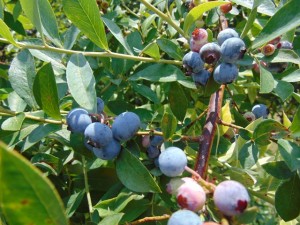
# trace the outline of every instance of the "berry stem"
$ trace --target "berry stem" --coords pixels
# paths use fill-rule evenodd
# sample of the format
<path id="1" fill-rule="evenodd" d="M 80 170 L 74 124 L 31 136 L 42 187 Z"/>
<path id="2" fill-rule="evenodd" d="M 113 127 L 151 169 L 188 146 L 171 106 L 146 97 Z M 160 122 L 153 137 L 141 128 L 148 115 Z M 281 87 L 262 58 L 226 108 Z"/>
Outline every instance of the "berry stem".
<path id="1" fill-rule="evenodd" d="M 165 215 L 160 216 L 146 217 L 129 223 L 125 223 L 128 225 L 135 225 L 144 223 L 154 221 L 166 220 L 170 218 L 170 215 L 165 214 Z"/>
<path id="2" fill-rule="evenodd" d="M 86 165 L 86 161 L 84 156 L 82 156 L 82 166 L 83 168 L 84 182 L 86 195 L 88 204 L 89 212 L 91 215 L 93 212 L 93 208 L 91 199 L 90 190 L 89 192 L 88 178 Z"/>
<path id="3" fill-rule="evenodd" d="M 218 123 L 224 126 L 226 126 L 236 129 L 240 130 L 238 129 L 246 130 L 250 132 L 253 132 L 251 131 L 250 131 L 243 127 L 230 123 L 228 123 L 220 119 L 219 118 Z"/>

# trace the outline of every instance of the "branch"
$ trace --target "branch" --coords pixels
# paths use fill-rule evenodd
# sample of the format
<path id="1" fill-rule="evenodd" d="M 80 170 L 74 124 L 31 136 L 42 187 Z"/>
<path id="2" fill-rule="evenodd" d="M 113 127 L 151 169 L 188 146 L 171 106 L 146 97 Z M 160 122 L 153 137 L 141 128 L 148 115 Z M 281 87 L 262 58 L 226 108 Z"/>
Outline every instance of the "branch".
<path id="1" fill-rule="evenodd" d="M 136 56 L 130 55 L 111 52 L 90 52 L 86 51 L 70 50 L 49 46 L 36 45 L 26 44 L 22 42 L 15 42 L 23 49 L 34 49 L 38 50 L 54 52 L 58 53 L 71 55 L 72 54 L 81 54 L 85 56 L 96 57 L 103 58 L 107 57 L 114 58 L 124 59 L 136 61 L 141 61 L 151 63 L 160 63 L 178 65 L 182 65 L 182 61 L 176 60 L 166 60 L 164 59 L 156 60 L 152 58 L 146 57 Z M 0 42 L 11 44 L 9 43 L 11 42 L 4 38 L 0 38 Z"/>
<path id="2" fill-rule="evenodd" d="M 162 216 L 146 217 L 142 219 L 137 220 L 129 223 L 125 223 L 128 225 L 135 225 L 139 224 L 153 221 L 166 220 L 170 218 L 170 215 L 164 215 Z"/>

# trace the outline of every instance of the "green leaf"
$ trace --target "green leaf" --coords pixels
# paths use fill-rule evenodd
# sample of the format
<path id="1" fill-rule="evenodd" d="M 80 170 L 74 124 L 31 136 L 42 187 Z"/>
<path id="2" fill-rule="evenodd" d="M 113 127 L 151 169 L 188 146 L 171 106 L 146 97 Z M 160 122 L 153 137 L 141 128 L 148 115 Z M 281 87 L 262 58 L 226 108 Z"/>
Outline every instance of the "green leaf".
<path id="1" fill-rule="evenodd" d="M 161 123 L 161 128 L 165 139 L 169 139 L 175 133 L 177 126 L 177 121 L 175 117 L 170 113 L 166 112 L 163 116 Z"/>
<path id="2" fill-rule="evenodd" d="M 293 175 L 293 174 L 287 165 L 284 161 L 275 161 L 273 162 L 269 162 L 262 165 L 263 169 L 268 173 L 272 175 L 274 177 L 281 180 L 288 179 Z"/>
<path id="3" fill-rule="evenodd" d="M 55 78 L 55 76 L 50 62 L 49 64 L 44 65 L 38 72 L 36 77 L 34 81 L 33 90 L 35 98 L 39 106 L 42 108 L 44 112 L 53 118 L 56 119 L 60 120 L 61 119 L 57 89 Z"/>
<path id="4" fill-rule="evenodd" d="M 299 107 L 294 115 L 294 117 L 290 128 L 289 129 L 292 133 L 294 135 L 298 137 L 300 136 L 300 125 L 299 127 L 300 121 L 300 107 Z"/>
<path id="5" fill-rule="evenodd" d="M 239 160 L 243 168 L 248 169 L 255 165 L 258 160 L 259 155 L 259 151 L 257 146 L 256 145 L 256 144 L 251 141 L 247 141 L 249 142 L 246 142 L 239 152 Z"/>
<path id="6" fill-rule="evenodd" d="M 180 47 L 176 44 L 170 40 L 166 39 L 158 39 L 156 42 L 162 51 L 166 52 L 169 56 L 173 58 L 178 60 L 182 60 L 183 56 L 183 54 Z"/>
<path id="7" fill-rule="evenodd" d="M 292 0 L 288 2 L 273 15 L 268 22 L 263 28 L 261 32 L 259 34 L 255 39 L 253 43 L 251 48 L 253 49 L 257 48 L 279 36 L 295 28 L 300 25 L 300 12 L 298 8 L 300 4 L 300 0 Z"/>
<path id="8" fill-rule="evenodd" d="M 66 213 L 69 219 L 72 215 L 73 215 L 79 206 L 84 196 L 85 192 L 86 191 L 81 191 L 76 193 L 75 193 L 68 197 L 68 199 L 66 201 Z"/>
<path id="9" fill-rule="evenodd" d="M 0 18 L 3 19 L 4 17 L 4 5 L 3 0 L 0 0 Z"/>
<path id="10" fill-rule="evenodd" d="M 95 0 L 62 0 L 64 11 L 69 19 L 93 42 L 101 48 L 108 51 L 108 45 L 104 25 L 102 21 L 100 16 L 99 9 Z"/>
<path id="11" fill-rule="evenodd" d="M 214 8 L 227 3 L 228 2 L 220 1 L 215 1 L 211 2 L 205 2 L 195 7 L 191 10 L 190 10 L 185 19 L 184 22 L 183 30 L 185 34 L 187 34 L 191 25 L 198 19 L 202 16 L 202 14 Z"/>
<path id="12" fill-rule="evenodd" d="M 142 53 L 143 53 L 150 56 L 151 57 L 156 60 L 159 60 L 160 58 L 160 53 L 158 45 L 155 43 L 151 43 L 147 45 L 142 51 Z"/>
<path id="13" fill-rule="evenodd" d="M 10 68 L 8 72 L 9 74 L 9 80 L 11 85 L 15 91 L 28 105 L 34 109 L 37 108 L 37 104 L 34 97 L 33 90 L 33 85 L 36 74 L 35 71 L 35 63 L 33 58 L 29 51 L 25 49 L 18 53 L 16 57 L 12 60 Z"/>
<path id="14" fill-rule="evenodd" d="M 265 145 L 269 144 L 270 140 L 270 138 L 275 139 L 279 139 L 286 136 L 288 133 L 287 134 L 287 129 L 280 123 L 272 119 L 266 119 L 261 122 L 261 123 L 257 125 L 255 129 L 254 128 L 253 138 L 256 144 L 261 145 Z"/>
<path id="15" fill-rule="evenodd" d="M 66 73 L 68 86 L 69 86 L 70 92 L 75 100 L 80 106 L 84 108 L 90 112 L 96 112 L 96 93 L 95 86 L 96 84 L 93 72 L 88 62 L 82 54 L 75 54 L 71 56 L 71 57 L 67 65 L 67 69 Z"/>
<path id="16" fill-rule="evenodd" d="M 130 55 L 133 55 L 133 52 L 132 52 L 130 47 L 127 42 L 124 38 L 121 30 L 116 23 L 111 20 L 108 19 L 104 17 L 102 17 L 102 19 L 106 26 L 114 36 L 124 48 Z"/>
<path id="17" fill-rule="evenodd" d="M 170 86 L 169 94 L 168 97 L 170 106 L 173 113 L 176 117 L 178 120 L 183 121 L 185 117 L 188 106 L 188 101 L 184 91 L 182 87 L 176 82 L 172 82 Z M 179 108 L 178 103 L 180 103 L 180 107 Z"/>
<path id="18" fill-rule="evenodd" d="M 300 147 L 296 144 L 292 142 L 282 139 L 281 138 L 278 142 L 279 151 L 287 165 L 290 169 L 291 171 L 295 171 L 300 168 Z"/>
<path id="19" fill-rule="evenodd" d="M 298 55 L 293 50 L 285 49 L 279 49 L 281 50 L 276 50 L 275 53 L 270 56 L 265 57 L 261 57 L 264 55 L 260 54 L 258 56 L 262 61 L 276 63 L 285 62 L 289 62 L 297 64 L 300 64 L 300 59 Z"/>
<path id="20" fill-rule="evenodd" d="M 41 35 L 45 34 L 52 42 L 58 46 L 62 47 L 58 29 L 58 28 L 55 15 L 50 4 L 48 0 L 33 0 L 29 1 L 25 0 L 20 0 L 22 8 L 24 11 L 26 15 L 41 34 Z"/>
<path id="21" fill-rule="evenodd" d="M 5 218 L 9 224 L 19 225 L 30 224 L 42 225 L 46 224 L 59 225 L 69 225 L 68 221 L 66 217 L 62 202 L 54 186 L 37 168 L 33 166 L 22 156 L 16 152 L 12 151 L 8 151 L 4 145 L 0 143 L 0 191 L 1 189 L 0 195 L 1 213 L 3 213 Z"/>
<path id="22" fill-rule="evenodd" d="M 230 110 L 230 104 L 228 100 L 225 105 L 222 108 L 221 113 L 221 117 L 222 121 L 223 121 L 230 124 L 233 121 L 232 116 Z M 221 126 L 220 135 L 222 135 L 226 133 L 228 131 L 229 127 L 227 126 Z"/>
<path id="23" fill-rule="evenodd" d="M 142 84 L 137 84 L 132 82 L 131 84 L 135 92 L 139 93 L 140 94 L 156 104 L 159 103 L 159 100 L 155 92 L 150 88 L 149 87 Z"/>
<path id="24" fill-rule="evenodd" d="M 275 195 L 275 207 L 278 213 L 283 220 L 288 221 L 289 221 L 298 217 L 300 212 L 300 181 L 299 177 L 297 173 L 295 173 L 293 177 L 289 180 L 287 181 L 282 183 L 277 189 Z"/>
<path id="25" fill-rule="evenodd" d="M 42 124 L 44 125 L 40 125 L 36 128 L 28 135 L 22 148 L 22 152 L 28 149 L 36 143 L 51 133 L 61 130 L 62 126 L 61 125 L 51 124 Z"/>
<path id="26" fill-rule="evenodd" d="M 132 75 L 132 76 L 128 79 L 133 81 L 142 79 L 147 80 L 153 82 L 172 82 L 180 80 L 186 80 L 186 78 L 182 71 L 177 67 L 173 65 L 161 64 L 155 64 L 149 66 L 142 70 Z"/>
<path id="27" fill-rule="evenodd" d="M 0 32 L 0 36 L 1 36 L 8 40 L 9 42 L 17 47 L 19 47 L 19 46 L 14 39 L 8 27 L 2 19 L 0 19 L 0 28 L 1 26 Z"/>
<path id="28" fill-rule="evenodd" d="M 238 5 L 240 5 L 249 9 L 254 9 L 252 8 L 258 7 L 258 12 L 269 16 L 273 16 L 276 11 L 276 7 L 272 0 L 257 1 L 253 0 L 246 0 L 248 1 L 242 0 L 230 0 L 233 2 L 237 4 Z"/>
<path id="29" fill-rule="evenodd" d="M 48 165 L 54 170 L 54 173 L 57 177 L 60 172 L 61 172 L 63 165 L 62 160 L 58 157 L 55 156 L 48 153 L 38 153 L 31 158 L 31 162 L 38 167 L 40 162 L 41 165 L 42 163 Z"/>
<path id="30" fill-rule="evenodd" d="M 1 128 L 1 129 L 5 130 L 16 131 L 20 130 L 22 125 L 25 118 L 25 114 L 23 113 L 21 113 L 13 117 L 11 117 L 7 119 L 2 123 Z"/>
<path id="31" fill-rule="evenodd" d="M 26 33 L 22 23 L 18 20 L 15 20 L 13 15 L 5 11 L 4 14 L 4 21 L 8 27 L 20 34 L 24 36 L 26 36 Z M 20 5 L 20 1 L 19 3 L 18 1 L 17 5 Z M 22 11 L 21 6 L 20 6 L 20 10 Z M 17 7 L 16 5 L 14 9 Z"/>
<path id="32" fill-rule="evenodd" d="M 116 171 L 119 178 L 122 183 L 129 189 L 136 192 L 161 192 L 160 188 L 153 178 L 150 173 L 147 169 L 141 162 L 140 160 L 133 155 L 128 150 L 124 149 L 123 149 L 120 154 L 117 160 L 116 161 Z"/>
<path id="33" fill-rule="evenodd" d="M 118 214 L 114 214 L 106 217 L 99 223 L 97 224 L 100 225 L 118 225 L 124 214 L 125 213 L 116 213 Z"/>
<path id="34" fill-rule="evenodd" d="M 257 10 L 258 6 L 254 6 L 253 4 L 253 7 L 249 16 L 248 15 L 248 19 L 246 25 L 245 25 L 243 30 L 240 36 L 241 39 L 242 37 L 242 39 L 246 36 L 253 26 L 253 24 L 256 18 L 257 14 Z M 257 0 L 256 2 L 258 2 Z"/>
<path id="35" fill-rule="evenodd" d="M 281 80 L 287 82 L 299 82 L 300 80 L 300 69 L 296 70 L 282 78 Z"/>
<path id="36" fill-rule="evenodd" d="M 284 101 L 292 95 L 294 91 L 294 86 L 291 84 L 287 82 L 279 80 L 280 81 L 276 81 L 275 79 L 274 84 L 275 82 L 274 92 Z"/>
<path id="37" fill-rule="evenodd" d="M 261 65 L 260 66 L 260 93 L 269 93 L 273 90 L 274 86 L 274 79 L 272 74 Z"/>

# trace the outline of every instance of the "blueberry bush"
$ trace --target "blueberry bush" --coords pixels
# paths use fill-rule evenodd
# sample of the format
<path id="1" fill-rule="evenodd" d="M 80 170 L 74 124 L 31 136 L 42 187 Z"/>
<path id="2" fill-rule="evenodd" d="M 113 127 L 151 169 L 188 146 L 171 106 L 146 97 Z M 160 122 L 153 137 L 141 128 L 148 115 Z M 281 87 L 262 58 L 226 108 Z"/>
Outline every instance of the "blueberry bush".
<path id="1" fill-rule="evenodd" d="M 9 225 L 71 225 L 164 224 L 172 225 L 229 224 L 300 224 L 300 218 L 300 29 L 300 0 L 243 0 L 221 1 L 182 0 L 0 0 L 0 45 L 1 49 L 0 78 L 0 224 Z"/>

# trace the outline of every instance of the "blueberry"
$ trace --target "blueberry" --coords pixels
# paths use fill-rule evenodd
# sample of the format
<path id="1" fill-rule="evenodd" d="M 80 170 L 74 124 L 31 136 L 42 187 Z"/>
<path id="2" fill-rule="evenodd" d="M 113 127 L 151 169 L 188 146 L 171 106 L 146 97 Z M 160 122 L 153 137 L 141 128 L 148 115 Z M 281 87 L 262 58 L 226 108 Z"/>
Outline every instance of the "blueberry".
<path id="1" fill-rule="evenodd" d="M 246 209 L 249 203 L 250 199 L 249 195 L 246 189 L 243 185 L 236 181 L 231 180 L 227 180 L 222 182 L 217 185 L 213 195 L 213 199 L 216 206 L 222 213 L 228 216 L 232 216 L 240 214 Z"/>
<path id="2" fill-rule="evenodd" d="M 230 38 L 237 37 L 239 37 L 239 35 L 234 29 L 230 28 L 227 28 L 225 29 L 220 32 L 219 33 L 217 37 L 217 41 L 220 46 L 222 45 L 224 41 Z"/>
<path id="3" fill-rule="evenodd" d="M 288 63 L 284 62 L 279 62 L 277 63 L 268 63 L 267 65 L 267 69 L 272 73 L 281 73 L 288 67 Z"/>
<path id="4" fill-rule="evenodd" d="M 179 210 L 172 214 L 168 221 L 167 225 L 201 225 L 202 223 L 201 219 L 200 218 L 197 214 L 192 211 L 184 209 L 183 210 Z"/>
<path id="5" fill-rule="evenodd" d="M 268 44 L 264 46 L 263 46 L 261 50 L 261 51 L 265 56 L 269 56 L 273 54 L 274 54 L 275 50 L 275 46 L 272 44 Z"/>
<path id="6" fill-rule="evenodd" d="M 192 78 L 196 85 L 198 85 L 205 86 L 210 76 L 210 72 L 204 69 L 198 72 L 199 73 L 194 73 L 192 74 Z"/>
<path id="7" fill-rule="evenodd" d="M 238 69 L 236 66 L 236 65 L 229 63 L 222 63 L 216 67 L 213 74 L 214 79 L 217 83 L 222 84 L 226 84 L 231 83 L 237 78 L 238 74 Z"/>
<path id="8" fill-rule="evenodd" d="M 155 135 L 151 137 L 150 140 L 150 145 L 155 146 L 161 146 L 163 144 L 164 140 L 163 136 L 157 135 Z"/>
<path id="9" fill-rule="evenodd" d="M 197 52 L 198 53 L 202 46 L 208 42 L 208 34 L 206 30 L 201 28 L 196 28 L 192 33 L 192 37 L 190 39 L 190 47 L 191 51 Z"/>
<path id="10" fill-rule="evenodd" d="M 150 159 L 154 159 L 158 157 L 160 154 L 160 149 L 156 146 L 150 145 L 147 149 L 146 151 L 147 155 Z"/>
<path id="11" fill-rule="evenodd" d="M 104 102 L 101 98 L 97 97 L 97 113 L 100 114 L 103 112 L 104 108 Z"/>
<path id="12" fill-rule="evenodd" d="M 270 44 L 271 44 L 275 45 L 279 43 L 281 39 L 281 36 L 279 36 L 274 39 L 268 42 Z"/>
<path id="13" fill-rule="evenodd" d="M 132 138 L 139 129 L 141 124 L 140 119 L 135 113 L 131 112 L 124 112 L 116 117 L 112 125 L 112 130 L 114 138 L 119 141 L 126 141 Z"/>
<path id="14" fill-rule="evenodd" d="M 293 49 L 293 47 L 292 43 L 291 43 L 288 41 L 281 41 L 277 44 L 277 48 L 280 49 L 280 48 L 283 49 Z"/>
<path id="15" fill-rule="evenodd" d="M 263 104 L 259 104 L 255 105 L 252 109 L 252 112 L 255 116 L 257 118 L 264 117 L 262 118 L 267 118 L 268 114 L 269 114 L 267 106 Z"/>
<path id="16" fill-rule="evenodd" d="M 186 209 L 197 212 L 198 211 L 202 209 L 204 205 L 206 200 L 206 196 L 205 192 L 201 186 L 194 180 L 190 178 L 187 182 L 186 180 L 182 185 L 180 185 L 177 191 L 177 202 L 180 207 Z"/>
<path id="17" fill-rule="evenodd" d="M 183 60 L 183 67 L 186 69 L 187 73 L 187 74 L 196 73 L 200 71 L 204 68 L 204 63 L 201 59 L 199 54 L 195 52 L 191 51 L 184 55 L 182 62 Z"/>
<path id="18" fill-rule="evenodd" d="M 246 112 L 246 114 L 245 112 L 243 116 L 247 121 L 251 122 L 255 120 L 256 119 L 255 115 L 251 112 Z"/>
<path id="19" fill-rule="evenodd" d="M 107 145 L 111 142 L 113 137 L 111 129 L 106 125 L 99 122 L 95 122 L 87 126 L 87 127 L 84 132 L 85 139 L 87 143 L 87 145 L 91 145 L 93 147 L 99 148 L 103 147 Z"/>
<path id="20" fill-rule="evenodd" d="M 205 63 L 212 64 L 216 63 L 220 58 L 221 56 L 221 49 L 219 45 L 215 43 L 208 43 L 204 45 L 203 45 L 199 53 L 201 58 Z"/>
<path id="21" fill-rule="evenodd" d="M 109 144 L 103 147 L 99 148 L 97 148 L 93 147 L 93 153 L 99 158 L 105 160 L 111 160 L 117 157 L 119 154 L 121 150 L 121 146 L 119 142 L 117 140 L 113 139 L 112 140 L 112 141 L 108 143 Z"/>
<path id="22" fill-rule="evenodd" d="M 166 175 L 166 176 L 173 177 L 180 176 L 185 169 L 185 167 L 187 164 L 187 158 L 185 154 L 180 148 L 176 147 L 169 147 L 164 150 L 164 152 L 163 150 L 159 156 L 159 167 L 162 173 Z"/>
<path id="23" fill-rule="evenodd" d="M 221 46 L 222 61 L 225 62 L 230 63 L 234 63 L 238 61 L 240 59 L 242 59 L 246 51 L 246 47 L 245 44 L 242 39 L 234 37 L 226 40 L 225 40 Z"/>
<path id="24" fill-rule="evenodd" d="M 68 130 L 75 133 L 84 133 L 84 131 L 88 125 L 92 123 L 92 121 L 89 115 L 87 110 L 80 108 L 76 108 L 72 110 L 67 114 L 66 121 L 68 126 Z"/>

